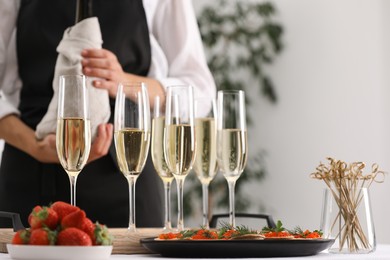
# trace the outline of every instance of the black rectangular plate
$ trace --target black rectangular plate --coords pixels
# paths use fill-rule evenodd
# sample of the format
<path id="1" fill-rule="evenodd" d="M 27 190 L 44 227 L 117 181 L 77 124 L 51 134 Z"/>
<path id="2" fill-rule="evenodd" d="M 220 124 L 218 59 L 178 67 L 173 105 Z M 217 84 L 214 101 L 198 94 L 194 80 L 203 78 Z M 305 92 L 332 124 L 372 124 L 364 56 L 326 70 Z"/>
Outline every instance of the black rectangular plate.
<path id="1" fill-rule="evenodd" d="M 281 257 L 304 256 L 314 255 L 328 248 L 334 243 L 334 239 L 300 239 L 284 240 L 276 239 L 254 240 L 155 240 L 155 238 L 145 238 L 140 241 L 143 246 L 153 252 L 166 257 L 179 257 L 183 258 L 200 257 L 216 258 L 249 257 Z"/>

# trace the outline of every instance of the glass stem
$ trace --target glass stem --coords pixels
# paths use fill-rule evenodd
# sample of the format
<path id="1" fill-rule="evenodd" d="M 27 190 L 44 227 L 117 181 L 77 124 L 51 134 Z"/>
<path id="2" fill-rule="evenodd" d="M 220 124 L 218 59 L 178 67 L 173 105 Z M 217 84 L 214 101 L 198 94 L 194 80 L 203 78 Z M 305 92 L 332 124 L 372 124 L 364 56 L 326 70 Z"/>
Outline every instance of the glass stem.
<path id="1" fill-rule="evenodd" d="M 236 182 L 235 180 L 231 181 L 228 180 L 229 196 L 229 222 L 230 226 L 235 227 L 235 186 Z"/>
<path id="2" fill-rule="evenodd" d="M 135 221 L 135 187 L 137 176 L 133 176 L 129 175 L 131 176 L 127 176 L 127 178 L 129 186 L 129 222 L 128 231 L 133 232 L 137 231 L 136 230 Z"/>
<path id="3" fill-rule="evenodd" d="M 203 224 L 202 224 L 205 229 L 209 229 L 209 221 L 208 217 L 209 213 L 208 206 L 208 198 L 209 198 L 208 194 L 208 190 L 209 184 L 208 183 L 204 184 L 203 182 L 202 186 L 202 190 L 203 210 Z"/>
<path id="4" fill-rule="evenodd" d="M 172 229 L 171 222 L 171 203 L 170 205 L 171 198 L 171 194 L 170 190 L 172 181 L 164 181 L 165 203 L 165 221 L 164 230 L 170 230 Z"/>
<path id="5" fill-rule="evenodd" d="M 77 176 L 79 175 L 72 175 L 68 174 L 68 176 L 70 181 L 70 185 L 71 201 L 70 200 L 71 204 L 71 205 L 76 206 L 76 186 Z"/>
<path id="6" fill-rule="evenodd" d="M 179 231 L 183 231 L 184 229 L 184 222 L 183 203 L 183 193 L 184 179 L 186 178 L 180 177 L 178 178 L 176 178 L 177 189 L 178 201 L 178 211 L 177 230 Z"/>

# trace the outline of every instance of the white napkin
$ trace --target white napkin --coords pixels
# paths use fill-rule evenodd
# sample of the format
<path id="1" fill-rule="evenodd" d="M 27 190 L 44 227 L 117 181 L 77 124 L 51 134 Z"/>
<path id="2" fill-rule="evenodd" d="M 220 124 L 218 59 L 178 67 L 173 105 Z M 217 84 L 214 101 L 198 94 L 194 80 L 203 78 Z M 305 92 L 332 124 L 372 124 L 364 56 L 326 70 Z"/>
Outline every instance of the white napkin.
<path id="1" fill-rule="evenodd" d="M 42 139 L 47 135 L 56 132 L 57 120 L 57 110 L 59 83 L 59 75 L 82 74 L 81 55 L 81 50 L 88 48 L 102 48 L 102 38 L 99 23 L 97 17 L 90 17 L 92 18 L 85 19 L 73 26 L 65 30 L 63 38 L 56 49 L 59 54 L 57 58 L 53 82 L 53 87 L 54 93 L 46 114 L 38 125 L 35 134 L 38 139 Z M 99 124 L 107 122 L 110 116 L 110 109 L 108 91 L 96 88 L 91 85 L 92 79 L 87 80 L 87 85 L 89 97 L 90 118 L 92 139 L 96 136 L 97 128 Z"/>

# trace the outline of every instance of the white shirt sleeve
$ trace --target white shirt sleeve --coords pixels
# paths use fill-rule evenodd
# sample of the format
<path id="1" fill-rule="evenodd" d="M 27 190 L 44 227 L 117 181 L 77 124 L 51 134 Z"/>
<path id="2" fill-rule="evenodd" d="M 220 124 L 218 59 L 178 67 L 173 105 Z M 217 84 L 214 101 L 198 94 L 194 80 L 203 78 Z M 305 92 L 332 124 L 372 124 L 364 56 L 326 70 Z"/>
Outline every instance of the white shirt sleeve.
<path id="1" fill-rule="evenodd" d="M 21 87 L 21 83 L 18 74 L 16 55 L 16 19 L 19 5 L 19 1 L 15 0 L 0 0 L 0 77 L 0 118 L 1 118 L 9 114 L 20 114 L 17 108 L 19 101 L 19 95 Z"/>
<path id="2" fill-rule="evenodd" d="M 216 88 L 215 83 L 207 64 L 198 26 L 192 4 L 191 0 L 144 0 L 144 6 L 148 21 L 152 54 L 152 58 L 149 76 L 158 80 L 163 86 L 188 84 L 193 86 L 195 91 L 195 98 L 200 97 L 216 97 Z"/>

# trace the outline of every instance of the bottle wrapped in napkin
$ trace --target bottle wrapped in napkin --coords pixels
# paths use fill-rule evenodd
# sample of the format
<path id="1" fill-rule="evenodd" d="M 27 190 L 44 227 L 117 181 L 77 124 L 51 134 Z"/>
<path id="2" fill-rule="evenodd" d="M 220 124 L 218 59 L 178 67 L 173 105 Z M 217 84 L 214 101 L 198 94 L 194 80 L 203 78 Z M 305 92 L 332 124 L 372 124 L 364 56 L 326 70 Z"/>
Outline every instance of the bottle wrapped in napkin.
<path id="1" fill-rule="evenodd" d="M 37 127 L 35 134 L 38 139 L 43 139 L 46 135 L 55 133 L 57 124 L 57 109 L 59 82 L 59 75 L 82 74 L 81 55 L 81 51 L 84 49 L 95 48 L 102 48 L 102 37 L 99 23 L 97 17 L 93 17 L 83 20 L 65 30 L 63 37 L 57 48 L 58 55 L 53 80 L 53 87 L 54 93 L 47 112 Z M 88 85 L 89 103 L 92 141 L 96 134 L 98 125 L 107 122 L 110 116 L 110 109 L 108 91 L 96 88 L 91 85 L 92 79 L 88 79 Z"/>

